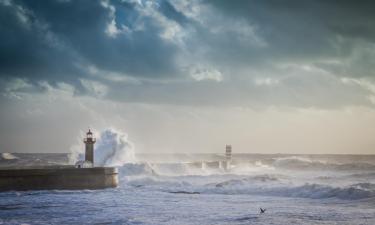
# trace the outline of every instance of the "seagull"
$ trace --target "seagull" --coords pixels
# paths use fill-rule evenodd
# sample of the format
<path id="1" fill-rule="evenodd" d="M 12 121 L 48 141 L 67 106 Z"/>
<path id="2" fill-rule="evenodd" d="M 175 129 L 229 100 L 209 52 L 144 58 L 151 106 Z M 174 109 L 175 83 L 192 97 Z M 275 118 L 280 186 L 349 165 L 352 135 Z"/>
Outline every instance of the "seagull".
<path id="1" fill-rule="evenodd" d="M 260 214 L 262 214 L 266 212 L 266 209 L 264 209 L 260 208 Z"/>

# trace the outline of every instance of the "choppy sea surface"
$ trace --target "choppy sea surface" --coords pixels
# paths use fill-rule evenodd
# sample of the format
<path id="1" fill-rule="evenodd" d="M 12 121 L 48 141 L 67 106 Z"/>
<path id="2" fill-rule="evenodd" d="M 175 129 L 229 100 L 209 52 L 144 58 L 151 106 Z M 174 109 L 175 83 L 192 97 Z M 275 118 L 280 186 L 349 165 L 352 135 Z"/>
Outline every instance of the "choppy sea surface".
<path id="1" fill-rule="evenodd" d="M 357 224 L 375 225 L 375 156 L 345 155 L 288 155 L 234 154 L 230 169 L 212 166 L 210 162 L 222 159 L 221 155 L 139 155 L 137 161 L 119 166 L 120 187 L 114 189 L 69 191 L 52 190 L 48 191 L 13 191 L 0 193 L 0 224 Z M 0 167 L 67 164 L 68 156 L 64 154 L 12 154 L 2 153 L 0 160 Z M 259 214 L 259 207 L 267 209 L 265 213 Z"/>

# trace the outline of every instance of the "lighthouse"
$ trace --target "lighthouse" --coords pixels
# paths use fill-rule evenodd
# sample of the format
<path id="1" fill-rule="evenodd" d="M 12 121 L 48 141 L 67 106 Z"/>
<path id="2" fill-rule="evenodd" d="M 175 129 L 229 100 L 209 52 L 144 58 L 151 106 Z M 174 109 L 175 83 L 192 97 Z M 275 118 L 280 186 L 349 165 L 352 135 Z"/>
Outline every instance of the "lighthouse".
<path id="1" fill-rule="evenodd" d="M 86 134 L 86 138 L 84 138 L 85 148 L 85 159 L 86 163 L 87 161 L 92 163 L 93 166 L 94 162 L 94 145 L 96 141 L 96 138 L 93 138 L 93 135 L 90 129 L 89 130 Z"/>
<path id="2" fill-rule="evenodd" d="M 230 145 L 226 145 L 225 152 L 225 162 L 224 160 L 225 164 L 224 164 L 225 166 L 225 170 L 229 170 L 231 166 L 232 154 L 232 146 Z"/>
<path id="3" fill-rule="evenodd" d="M 37 168 L 32 167 L 18 168 L 0 169 L 0 191 L 11 191 L 18 190 L 22 191 L 29 190 L 74 190 L 110 188 L 118 186 L 118 170 L 114 167 L 93 167 L 94 157 L 94 145 L 96 141 L 90 129 L 83 140 L 85 144 L 85 160 L 78 161 L 75 165 L 58 165 L 37 167 Z"/>
<path id="4" fill-rule="evenodd" d="M 226 151 L 225 152 L 226 160 L 231 160 L 232 156 L 232 146 L 230 145 L 226 145 Z"/>

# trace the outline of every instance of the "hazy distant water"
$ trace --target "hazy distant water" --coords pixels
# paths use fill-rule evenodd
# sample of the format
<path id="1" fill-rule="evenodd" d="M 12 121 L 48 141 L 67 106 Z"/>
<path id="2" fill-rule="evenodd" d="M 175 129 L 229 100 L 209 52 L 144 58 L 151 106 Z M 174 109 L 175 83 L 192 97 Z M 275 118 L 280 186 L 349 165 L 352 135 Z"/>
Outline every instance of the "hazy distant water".
<path id="1" fill-rule="evenodd" d="M 142 155 L 138 156 L 142 163 L 126 164 L 120 168 L 120 188 L 92 191 L 46 191 L 8 192 L 0 193 L 0 224 L 171 224 L 371 224 L 375 224 L 375 156 L 366 156 L 346 155 L 342 156 L 326 155 L 264 155 L 245 154 L 233 156 L 233 167 L 229 171 L 219 168 L 193 166 L 187 162 L 208 161 L 222 159 L 221 155 Z M 68 163 L 67 155 L 19 155 L 2 155 L 0 166 L 29 165 L 46 163 L 50 165 Z M 259 215 L 259 206 L 268 209 L 265 214 Z"/>

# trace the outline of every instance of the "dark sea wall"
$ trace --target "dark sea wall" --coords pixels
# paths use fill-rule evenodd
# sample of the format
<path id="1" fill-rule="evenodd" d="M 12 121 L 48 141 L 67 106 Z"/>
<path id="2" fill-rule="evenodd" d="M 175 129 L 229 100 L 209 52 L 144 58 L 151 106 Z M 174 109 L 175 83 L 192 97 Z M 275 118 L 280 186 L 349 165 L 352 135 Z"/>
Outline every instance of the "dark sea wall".
<path id="1" fill-rule="evenodd" d="M 0 191 L 21 190 L 46 190 L 50 189 L 65 190 L 94 189 L 99 189 L 117 187 L 118 185 L 118 172 L 116 168 L 112 167 L 77 168 L 47 168 L 29 169 L 8 169 L 0 170 Z"/>

